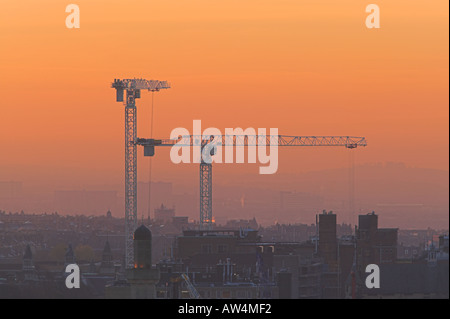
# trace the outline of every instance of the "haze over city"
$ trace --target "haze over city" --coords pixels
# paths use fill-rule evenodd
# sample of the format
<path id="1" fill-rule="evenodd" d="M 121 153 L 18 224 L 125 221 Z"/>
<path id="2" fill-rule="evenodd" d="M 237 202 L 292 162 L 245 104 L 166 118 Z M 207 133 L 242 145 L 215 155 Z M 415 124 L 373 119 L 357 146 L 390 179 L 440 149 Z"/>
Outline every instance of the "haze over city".
<path id="1" fill-rule="evenodd" d="M 173 128 L 182 127 L 192 130 L 192 120 L 201 119 L 204 127 L 255 127 L 278 128 L 281 135 L 340 135 L 365 136 L 369 146 L 355 151 L 356 179 L 356 208 L 367 209 L 375 204 L 414 204 L 435 206 L 441 222 L 448 221 L 448 158 L 448 34 L 446 14 L 449 4 L 442 0 L 429 7 L 427 1 L 379 1 L 383 9 L 383 28 L 372 33 L 363 26 L 359 7 L 353 1 L 288 1 L 281 3 L 274 9 L 270 1 L 235 1 L 213 2 L 202 0 L 174 5 L 174 1 L 154 2 L 133 1 L 124 7 L 120 1 L 82 1 L 78 3 L 83 9 L 82 28 L 73 32 L 58 27 L 65 13 L 51 1 L 7 2 L 0 14 L 0 37 L 3 43 L 0 86 L 2 106 L 0 181 L 22 183 L 21 204 L 8 202 L 8 194 L 0 195 L 0 203 L 8 210 L 19 211 L 26 207 L 27 212 L 53 211 L 50 204 L 56 190 L 115 190 L 120 198 L 123 191 L 123 108 L 115 102 L 110 83 L 113 78 L 142 76 L 170 80 L 172 89 L 154 95 L 155 111 L 153 137 L 167 138 Z M 346 149 L 280 149 L 277 176 L 257 176 L 257 166 L 249 164 L 221 164 L 214 167 L 215 184 L 240 187 L 250 180 L 257 181 L 258 188 L 280 191 L 303 191 L 320 175 L 320 185 L 307 193 L 327 193 L 327 185 L 334 185 L 333 199 L 348 200 L 348 178 L 344 171 L 350 164 Z M 197 188 L 197 165 L 173 165 L 166 150 L 158 150 L 153 162 L 153 181 L 170 182 L 181 194 Z M 151 94 L 143 94 L 138 107 L 138 137 L 150 137 Z M 403 163 L 399 174 L 381 174 L 385 179 L 377 178 L 376 168 L 370 166 Z M 148 161 L 139 149 L 138 180 L 148 184 Z M 398 182 L 383 198 L 372 202 L 368 198 L 373 191 Z M 399 225 L 412 226 L 406 211 L 398 220 Z M 231 197 L 232 191 L 215 191 L 215 197 Z M 410 207 L 414 214 L 427 213 Z M 124 211 L 113 211 L 114 216 L 122 216 Z M 245 192 L 243 188 L 236 197 L 242 197 Z"/>
<path id="2" fill-rule="evenodd" d="M 222 315 L 228 310 L 227 300 L 234 299 L 232 310 L 244 313 L 280 312 L 275 299 L 449 299 L 449 1 L 377 0 L 370 4 L 355 0 L 163 0 L 111 0 L 37 1 L 3 1 L 0 13 L 0 109 L 0 299 L 32 298 L 43 299 L 172 299 L 163 306 L 166 315 L 220 313 L 206 299 L 223 299 Z M 222 134 L 224 146 L 211 150 L 212 138 Z M 203 299 L 195 306 L 191 299 Z"/>

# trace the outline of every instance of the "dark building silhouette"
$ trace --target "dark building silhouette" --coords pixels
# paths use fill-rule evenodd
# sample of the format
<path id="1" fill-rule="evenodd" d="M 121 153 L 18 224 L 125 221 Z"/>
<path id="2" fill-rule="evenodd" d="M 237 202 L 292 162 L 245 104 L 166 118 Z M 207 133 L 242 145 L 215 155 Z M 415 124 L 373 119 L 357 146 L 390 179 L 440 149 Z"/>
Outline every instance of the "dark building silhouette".
<path id="1" fill-rule="evenodd" d="M 155 287 L 160 278 L 160 273 L 158 269 L 152 267 L 152 233 L 146 226 L 142 225 L 135 230 L 133 238 L 135 266 L 131 269 L 125 269 L 126 280 L 121 280 L 115 281 L 112 285 L 108 285 L 105 289 L 105 294 L 106 298 L 118 299 L 152 299 L 156 298 L 156 291 Z"/>
<path id="2" fill-rule="evenodd" d="M 322 287 L 321 287 L 323 264 L 322 259 L 315 256 L 315 244 L 311 242 L 305 242 L 301 243 L 277 243 L 274 247 L 274 271 L 278 274 L 276 275 L 279 294 L 279 298 L 288 299 L 320 299 L 322 295 Z M 287 282 L 290 280 L 289 285 Z"/>
<path id="3" fill-rule="evenodd" d="M 342 282 L 343 270 L 341 264 L 349 264 L 349 259 L 353 257 L 348 255 L 346 248 L 349 248 L 348 245 L 343 246 L 344 253 L 341 257 L 341 243 L 338 242 L 337 233 L 337 215 L 332 212 L 326 212 L 324 209 L 323 213 L 316 216 L 316 220 L 318 229 L 318 247 L 317 252 L 323 261 L 323 268 L 321 276 L 321 297 L 327 299 L 333 299 L 340 298 L 342 294 Z"/>
<path id="4" fill-rule="evenodd" d="M 337 237 L 337 216 L 330 211 L 329 213 L 323 210 L 323 213 L 318 215 L 319 242 L 318 249 L 319 254 L 324 258 L 324 262 L 331 267 L 336 267 L 337 259 L 337 246 L 338 242 Z"/>
<path id="5" fill-rule="evenodd" d="M 174 259 L 158 263 L 158 266 L 161 270 L 161 280 L 158 287 L 159 295 L 186 298 L 178 290 L 185 284 L 179 281 L 183 274 L 187 274 L 195 288 L 203 298 L 236 298 L 240 299 L 257 298 L 277 298 L 277 287 L 274 282 L 273 263 L 274 245 L 270 243 L 261 243 L 261 239 L 256 230 L 248 229 L 233 230 L 227 229 L 218 229 L 216 230 L 184 230 L 182 236 L 177 237 L 175 246 Z"/>
<path id="6" fill-rule="evenodd" d="M 104 274 L 110 274 L 115 272 L 113 257 L 111 250 L 111 249 L 108 239 L 105 244 L 105 246 L 102 253 L 102 260 L 100 266 L 99 273 Z"/>
<path id="7" fill-rule="evenodd" d="M 292 299 L 292 273 L 285 271 L 284 271 L 277 274 L 277 284 L 279 288 L 279 299 Z"/>
<path id="8" fill-rule="evenodd" d="M 66 251 L 65 258 L 65 266 L 76 263 L 76 260 L 74 252 L 72 246 L 72 245 L 70 242 Z"/>
<path id="9" fill-rule="evenodd" d="M 23 270 L 25 271 L 30 270 L 34 270 L 35 268 L 34 266 L 32 253 L 31 248 L 29 244 L 27 244 L 23 258 Z"/>
<path id="10" fill-rule="evenodd" d="M 380 265 L 380 289 L 368 289 L 362 285 L 361 298 L 381 298 L 385 299 L 389 298 L 402 299 L 449 299 L 449 265 L 448 242 L 446 247 L 443 242 L 438 248 L 433 244 L 427 249 L 422 257 L 416 260 L 391 263 L 384 263 Z"/>
<path id="11" fill-rule="evenodd" d="M 447 235 L 443 235 L 439 236 L 439 249 L 443 252 L 448 254 L 449 252 L 449 236 Z"/>
<path id="12" fill-rule="evenodd" d="M 33 259 L 33 255 L 29 244 L 27 244 L 23 258 L 23 269 L 22 267 L 23 273 L 23 277 L 24 281 L 37 281 L 38 279 L 38 275 L 34 265 Z"/>
<path id="13" fill-rule="evenodd" d="M 360 275 L 364 273 L 367 265 L 371 264 L 394 263 L 397 259 L 397 246 L 398 228 L 378 228 L 378 216 L 373 212 L 366 215 L 359 215 L 359 224 L 356 230 L 357 258 L 357 269 Z"/>
<path id="14" fill-rule="evenodd" d="M 143 269 L 143 268 L 147 269 L 152 267 L 152 233 L 146 226 L 142 225 L 138 227 L 134 233 L 134 239 L 133 243 L 134 247 L 134 252 L 135 268 Z"/>

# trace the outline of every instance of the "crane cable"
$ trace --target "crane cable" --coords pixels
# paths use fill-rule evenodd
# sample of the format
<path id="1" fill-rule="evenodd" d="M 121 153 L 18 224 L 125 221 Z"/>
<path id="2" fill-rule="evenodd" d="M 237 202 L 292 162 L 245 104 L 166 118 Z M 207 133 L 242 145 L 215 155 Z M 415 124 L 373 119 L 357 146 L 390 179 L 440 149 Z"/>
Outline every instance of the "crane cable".
<path id="1" fill-rule="evenodd" d="M 353 149 L 349 149 L 349 190 L 348 188 L 349 194 L 349 217 L 351 221 L 350 224 L 356 225 L 355 208 L 355 155 L 353 151 Z"/>
<path id="2" fill-rule="evenodd" d="M 151 206 L 151 191 L 152 171 L 152 158 L 150 155 L 149 160 L 148 179 L 148 212 L 147 210 L 148 216 L 148 222 L 150 222 Z M 152 90 L 151 109 L 151 125 L 150 138 L 153 138 L 153 127 L 154 107 L 154 93 Z"/>

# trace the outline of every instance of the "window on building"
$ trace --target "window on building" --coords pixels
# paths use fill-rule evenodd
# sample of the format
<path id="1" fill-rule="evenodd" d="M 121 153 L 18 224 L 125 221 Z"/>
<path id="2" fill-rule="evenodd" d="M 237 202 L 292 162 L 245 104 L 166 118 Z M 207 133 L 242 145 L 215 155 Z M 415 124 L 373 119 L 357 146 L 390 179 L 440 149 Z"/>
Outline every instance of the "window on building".
<path id="1" fill-rule="evenodd" d="M 218 252 L 220 253 L 224 253 L 228 252 L 228 245 L 223 244 L 219 244 L 218 247 Z"/>
<path id="2" fill-rule="evenodd" d="M 301 274 L 304 275 L 308 274 L 308 267 L 301 267 Z"/>
<path id="3" fill-rule="evenodd" d="M 212 252 L 212 248 L 210 244 L 204 244 L 206 245 L 202 245 L 202 253 L 210 254 Z"/>

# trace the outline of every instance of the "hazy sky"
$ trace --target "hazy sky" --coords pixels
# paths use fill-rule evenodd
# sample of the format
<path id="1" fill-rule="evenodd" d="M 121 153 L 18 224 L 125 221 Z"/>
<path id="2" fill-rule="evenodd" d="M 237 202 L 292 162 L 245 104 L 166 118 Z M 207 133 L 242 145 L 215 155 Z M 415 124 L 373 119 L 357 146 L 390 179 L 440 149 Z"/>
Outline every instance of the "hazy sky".
<path id="1" fill-rule="evenodd" d="M 358 163 L 395 161 L 414 166 L 448 170 L 449 156 L 448 123 L 448 0 L 376 0 L 372 1 L 328 0 L 170 0 L 158 1 L 40 0 L 3 0 L 0 12 L 0 151 L 0 180 L 17 180 L 33 183 L 53 183 L 59 186 L 81 187 L 91 184 L 121 183 L 123 177 L 124 106 L 115 102 L 115 93 L 109 83 L 115 78 L 139 77 L 171 81 L 173 88 L 155 95 L 155 119 L 154 136 L 168 137 L 172 129 L 181 126 L 192 130 L 192 119 L 201 119 L 204 127 L 277 127 L 282 135 L 345 135 L 366 136 L 369 146 L 356 155 Z M 296 172 L 346 166 L 349 158 L 344 149 L 315 149 L 280 150 L 279 173 Z M 178 176 L 197 178 L 197 166 L 180 167 L 170 163 L 167 149 L 157 153 L 154 176 L 157 181 Z M 149 136 L 151 94 L 145 92 L 138 102 L 139 136 Z M 365 28 L 365 5 L 374 2 L 381 8 L 381 30 Z M 81 14 L 81 29 L 67 29 L 65 7 L 71 3 L 79 4 Z M 237 176 L 244 171 L 258 174 L 258 166 L 222 166 L 216 171 Z M 147 164 L 140 160 L 139 180 L 146 180 Z"/>

